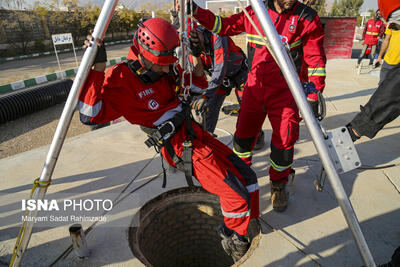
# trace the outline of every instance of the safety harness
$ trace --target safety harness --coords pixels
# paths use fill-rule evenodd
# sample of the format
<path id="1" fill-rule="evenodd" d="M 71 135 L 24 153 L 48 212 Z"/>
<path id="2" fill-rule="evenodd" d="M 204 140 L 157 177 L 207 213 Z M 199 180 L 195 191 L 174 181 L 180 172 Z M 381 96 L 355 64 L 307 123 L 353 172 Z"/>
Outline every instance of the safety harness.
<path id="1" fill-rule="evenodd" d="M 188 186 L 193 187 L 194 185 L 192 177 L 193 176 L 192 153 L 193 140 L 196 136 L 192 124 L 191 109 L 191 105 L 190 105 L 192 97 L 190 96 L 185 99 L 181 99 L 182 111 L 178 112 L 174 117 L 166 121 L 157 127 L 147 127 L 141 126 L 141 128 L 149 137 L 145 142 L 146 146 L 150 147 L 154 147 L 157 153 L 160 153 L 161 148 L 164 147 L 167 152 L 174 163 L 177 169 L 184 172 Z M 158 80 L 160 77 L 150 70 L 144 70 L 141 65 L 137 60 L 127 60 L 126 64 L 133 73 L 137 75 L 142 82 L 147 83 L 152 83 Z M 171 139 L 184 123 L 186 123 L 187 131 L 187 135 L 183 143 L 183 148 L 182 157 L 179 157 L 176 153 L 171 143 Z M 177 70 L 172 66 L 169 75 L 174 75 L 177 88 L 176 92 L 179 98 L 181 93 L 179 76 Z M 161 156 L 161 162 L 163 170 L 163 182 L 162 187 L 165 188 L 166 184 L 166 170 L 163 163 L 163 159 Z"/>

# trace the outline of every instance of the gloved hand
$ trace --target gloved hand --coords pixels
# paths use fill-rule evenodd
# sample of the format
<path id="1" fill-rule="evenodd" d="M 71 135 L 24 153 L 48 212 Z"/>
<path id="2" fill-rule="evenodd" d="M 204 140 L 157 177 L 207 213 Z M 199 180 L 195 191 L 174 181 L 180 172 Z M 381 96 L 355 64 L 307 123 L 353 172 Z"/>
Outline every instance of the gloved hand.
<path id="1" fill-rule="evenodd" d="M 95 63 L 100 63 L 107 62 L 107 55 L 104 43 L 102 40 L 96 39 L 96 43 L 98 47 L 95 59 L 94 60 L 93 65 L 97 64 Z M 93 36 L 91 35 L 93 32 L 93 30 L 91 30 L 89 35 L 87 35 L 86 39 L 84 42 L 84 46 L 83 46 L 85 49 L 90 46 L 91 46 L 91 41 L 93 41 Z"/>
<path id="2" fill-rule="evenodd" d="M 203 95 L 197 95 L 192 98 L 191 104 L 191 108 L 195 111 L 196 115 L 202 114 L 207 111 L 207 98 Z"/>
<path id="3" fill-rule="evenodd" d="M 191 51 L 191 54 L 195 57 L 200 57 L 201 54 L 203 49 L 202 50 L 202 45 L 197 31 L 192 31 L 188 34 L 190 34 L 190 42 L 189 46 Z"/>
<path id="4" fill-rule="evenodd" d="M 196 2 L 192 0 L 188 0 L 186 6 L 187 4 L 187 14 L 191 14 L 191 1 L 192 3 L 193 11 L 193 15 L 196 15 L 197 13 L 197 7 L 198 7 L 196 3 L 194 3 Z"/>
<path id="5" fill-rule="evenodd" d="M 312 82 L 306 83 L 307 82 L 302 82 L 303 89 L 309 103 L 314 114 L 317 119 L 321 121 L 325 116 L 326 114 L 326 110 L 325 101 L 323 96 L 322 93 L 317 90 Z"/>
<path id="6" fill-rule="evenodd" d="M 173 122 L 171 121 L 167 121 L 162 124 L 156 129 L 141 127 L 142 129 L 149 137 L 145 142 L 145 144 L 149 147 L 154 146 L 160 148 L 163 144 L 164 141 L 168 139 L 174 134 L 175 130 L 175 126 Z"/>
<path id="7" fill-rule="evenodd" d="M 319 107 L 318 109 L 319 104 L 318 101 L 309 99 L 307 99 L 310 106 L 312 110 L 315 117 L 318 118 L 319 116 Z"/>

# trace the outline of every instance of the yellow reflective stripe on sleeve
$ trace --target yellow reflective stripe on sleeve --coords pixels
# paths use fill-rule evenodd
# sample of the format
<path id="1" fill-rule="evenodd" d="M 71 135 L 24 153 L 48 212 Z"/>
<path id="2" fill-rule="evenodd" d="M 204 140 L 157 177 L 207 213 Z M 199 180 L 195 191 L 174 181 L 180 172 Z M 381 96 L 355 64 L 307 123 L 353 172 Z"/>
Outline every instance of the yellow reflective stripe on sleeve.
<path id="1" fill-rule="evenodd" d="M 219 16 L 215 16 L 215 21 L 213 29 L 211 31 L 217 34 L 219 33 L 222 27 L 221 17 Z"/>
<path id="2" fill-rule="evenodd" d="M 296 47 L 301 45 L 302 44 L 302 40 L 300 40 L 302 39 L 298 40 L 294 42 L 291 44 L 290 45 L 291 50 L 292 49 Z"/>
<path id="3" fill-rule="evenodd" d="M 379 35 L 379 33 L 370 32 L 366 32 L 366 34 L 373 35 Z"/>
<path id="4" fill-rule="evenodd" d="M 262 36 L 250 34 L 247 34 L 247 38 L 248 42 L 257 44 L 261 45 L 265 45 L 266 39 Z"/>
<path id="5" fill-rule="evenodd" d="M 253 43 L 261 45 L 266 45 L 264 44 L 268 41 L 267 40 L 264 36 L 255 35 L 251 34 L 247 34 L 247 39 L 249 43 Z M 301 45 L 302 44 L 302 40 L 298 40 L 289 45 L 291 49 Z"/>
<path id="6" fill-rule="evenodd" d="M 308 76 L 326 76 L 326 69 L 324 68 L 308 68 Z"/>
<path id="7" fill-rule="evenodd" d="M 293 163 L 290 164 L 286 166 L 281 166 L 277 164 L 271 159 L 270 158 L 270 163 L 272 168 L 280 172 L 281 172 L 287 169 L 293 165 Z"/>
<path id="8" fill-rule="evenodd" d="M 252 156 L 252 152 L 251 151 L 249 152 L 244 152 L 242 153 L 235 150 L 235 148 L 233 148 L 233 152 L 240 158 L 247 158 Z"/>

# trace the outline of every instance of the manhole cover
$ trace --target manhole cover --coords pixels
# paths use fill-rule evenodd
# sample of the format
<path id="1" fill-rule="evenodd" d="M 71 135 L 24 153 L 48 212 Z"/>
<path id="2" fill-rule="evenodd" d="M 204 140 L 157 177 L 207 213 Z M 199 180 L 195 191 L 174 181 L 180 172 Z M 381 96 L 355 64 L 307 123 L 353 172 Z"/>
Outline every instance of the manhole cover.
<path id="1" fill-rule="evenodd" d="M 200 187 L 193 188 L 183 188 L 172 190 L 161 195 L 148 202 L 141 208 L 139 216 L 140 223 L 139 227 L 131 227 L 129 231 L 129 241 L 131 249 L 136 257 L 142 261 L 144 265 L 157 267 L 162 266 L 188 267 L 191 266 L 230 266 L 234 264 L 232 258 L 225 253 L 220 243 L 221 239 L 216 232 L 218 225 L 223 222 L 219 201 L 217 196 L 210 194 Z M 257 220 L 252 220 L 249 229 L 249 237 L 252 242 L 251 246 L 248 252 L 237 264 L 239 264 L 245 260 L 258 245 L 260 234 L 260 227 Z"/>

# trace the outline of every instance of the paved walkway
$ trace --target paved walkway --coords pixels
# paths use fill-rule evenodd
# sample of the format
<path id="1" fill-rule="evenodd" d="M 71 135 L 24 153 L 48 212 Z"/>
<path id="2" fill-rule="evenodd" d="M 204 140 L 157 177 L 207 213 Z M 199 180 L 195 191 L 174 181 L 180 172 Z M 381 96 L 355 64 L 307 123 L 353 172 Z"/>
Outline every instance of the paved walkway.
<path id="1" fill-rule="evenodd" d="M 127 197 L 106 214 L 107 220 L 96 224 L 87 236 L 91 257 L 82 260 L 67 252 L 71 242 L 68 230 L 73 221 L 39 222 L 30 241 L 30 245 L 23 259 L 22 266 L 47 266 L 54 262 L 56 266 L 144 266 L 130 251 L 128 240 L 128 226 L 137 226 L 136 216 L 142 205 L 162 193 L 172 189 L 185 186 L 185 179 L 181 173 L 169 173 L 167 187 L 161 188 L 162 180 L 160 159 L 152 149 L 147 149 L 143 142 L 145 137 L 138 127 L 123 122 L 99 130 L 68 139 L 64 145 L 53 176 L 53 182 L 47 193 L 48 199 L 107 199 Z M 320 171 L 321 163 L 305 126 L 301 124 L 300 137 L 295 150 L 296 180 L 290 192 L 290 202 L 287 211 L 279 214 L 272 211 L 268 178 L 268 164 L 269 146 L 255 154 L 253 168 L 258 174 L 260 187 L 261 217 L 262 236 L 259 245 L 241 266 L 363 266 L 362 261 L 328 181 L 324 192 L 317 192 L 314 187 L 314 180 Z M 400 118 L 388 125 L 372 140 L 363 137 L 356 145 L 364 168 L 341 175 L 342 182 L 358 217 L 367 242 L 377 263 L 387 262 L 396 247 L 400 246 L 400 152 Z M 9 261 L 21 221 L 21 200 L 28 197 L 33 179 L 39 176 L 48 150 L 48 146 L 0 160 L 1 183 L 0 190 L 0 263 L 6 265 Z M 322 123 L 327 130 L 342 126 L 351 120 L 374 91 L 378 80 L 376 76 L 368 74 L 356 75 L 355 60 L 330 60 L 327 66 L 327 87 L 324 94 L 327 100 L 328 116 Z M 217 133 L 224 143 L 230 143 L 235 124 L 236 117 L 221 115 Z M 39 215 L 44 217 L 54 215 L 59 218 L 68 214 L 62 211 L 42 211 Z M 271 126 L 266 122 L 263 128 L 268 141 L 271 136 Z M 381 166 L 395 163 L 395 167 L 369 170 L 367 166 Z M 93 222 L 81 222 L 86 230 Z M 95 211 L 92 216 L 102 214 Z"/>

